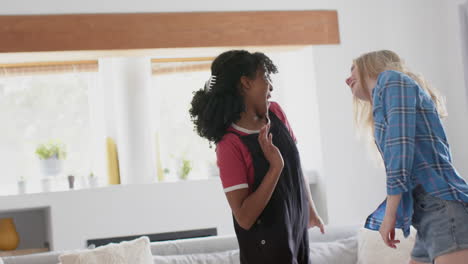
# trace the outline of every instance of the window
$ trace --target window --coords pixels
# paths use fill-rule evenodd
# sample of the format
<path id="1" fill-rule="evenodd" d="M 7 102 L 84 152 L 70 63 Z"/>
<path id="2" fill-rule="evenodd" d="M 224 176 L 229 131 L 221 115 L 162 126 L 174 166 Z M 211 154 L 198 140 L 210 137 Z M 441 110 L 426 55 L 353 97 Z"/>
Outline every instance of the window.
<path id="1" fill-rule="evenodd" d="M 193 92 L 203 88 L 204 84 L 211 74 L 210 71 L 211 60 L 194 58 L 189 61 L 181 62 L 163 62 L 153 61 L 153 71 L 151 101 L 153 116 L 158 117 L 154 119 L 157 136 L 157 147 L 159 146 L 160 167 L 163 173 L 165 181 L 173 181 L 181 178 L 183 167 L 188 164 L 191 169 L 190 173 L 187 175 L 188 179 L 200 179 L 207 178 L 218 175 L 214 146 L 210 148 L 207 140 L 201 137 L 194 131 L 194 127 L 189 114 L 190 104 L 193 96 Z"/>
<path id="2" fill-rule="evenodd" d="M 2 166 L 2 175 L 0 183 L 2 193 L 15 192 L 16 181 L 21 178 L 27 179 L 29 191 L 40 190 L 39 181 L 45 176 L 41 174 L 39 159 L 35 152 L 37 145 L 53 140 L 61 142 L 66 148 L 67 155 L 60 173 L 53 178 L 63 179 L 70 174 L 77 176 L 88 175 L 93 169 L 92 159 L 93 147 L 91 137 L 90 120 L 89 93 L 96 85 L 96 65 L 52 65 L 44 66 L 36 65 L 1 69 L 0 80 L 0 120 L 2 127 L 0 134 L 0 158 Z"/>

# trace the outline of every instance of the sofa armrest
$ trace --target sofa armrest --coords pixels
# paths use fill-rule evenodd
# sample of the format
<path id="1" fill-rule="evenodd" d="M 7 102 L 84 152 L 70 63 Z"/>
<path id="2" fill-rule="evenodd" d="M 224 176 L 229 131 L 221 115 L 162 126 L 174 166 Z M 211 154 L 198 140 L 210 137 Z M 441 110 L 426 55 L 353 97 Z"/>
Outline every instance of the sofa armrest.
<path id="1" fill-rule="evenodd" d="M 65 252 L 59 251 L 50 251 L 52 252 L 40 253 L 20 256 L 2 257 L 4 264 L 55 264 L 59 263 L 59 261 L 58 256 Z"/>

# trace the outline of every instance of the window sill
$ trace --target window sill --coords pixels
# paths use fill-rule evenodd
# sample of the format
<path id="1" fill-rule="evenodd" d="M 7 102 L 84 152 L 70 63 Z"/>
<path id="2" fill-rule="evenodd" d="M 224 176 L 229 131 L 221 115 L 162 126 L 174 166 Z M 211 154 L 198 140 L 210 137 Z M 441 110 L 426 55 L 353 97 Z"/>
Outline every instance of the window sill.
<path id="1" fill-rule="evenodd" d="M 106 183 L 104 184 L 99 184 L 96 186 L 89 186 L 83 182 L 75 184 L 74 188 L 70 189 L 67 182 L 62 179 L 56 179 L 52 180 L 52 185 L 48 189 L 46 188 L 44 189 L 40 181 L 27 181 L 25 190 L 21 190 L 21 187 L 17 184 L 4 184 L 0 186 L 0 197 L 5 196 L 19 196 L 39 194 L 55 193 L 76 192 L 91 190 L 99 190 L 115 188 L 125 188 L 125 186 L 138 185 L 170 184 L 188 184 L 192 182 L 209 181 L 220 181 L 219 177 L 210 177 L 212 178 L 199 179 L 177 180 L 170 180 L 159 182 L 155 182 L 144 184 L 123 184 L 111 185 Z"/>

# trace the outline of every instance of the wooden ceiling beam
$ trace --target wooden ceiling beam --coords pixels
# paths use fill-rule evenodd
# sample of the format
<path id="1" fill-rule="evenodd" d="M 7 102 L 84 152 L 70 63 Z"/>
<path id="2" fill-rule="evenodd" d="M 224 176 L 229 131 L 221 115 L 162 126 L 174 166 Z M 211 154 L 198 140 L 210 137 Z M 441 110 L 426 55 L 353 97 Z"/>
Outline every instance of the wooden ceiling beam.
<path id="1" fill-rule="evenodd" d="M 22 15 L 0 16 L 0 53 L 23 52 L 97 50 L 148 49 L 165 48 L 244 46 L 307 45 L 322 44 L 340 44 L 337 11 L 250 11 L 248 12 L 210 12 L 111 14 L 42 15 Z"/>

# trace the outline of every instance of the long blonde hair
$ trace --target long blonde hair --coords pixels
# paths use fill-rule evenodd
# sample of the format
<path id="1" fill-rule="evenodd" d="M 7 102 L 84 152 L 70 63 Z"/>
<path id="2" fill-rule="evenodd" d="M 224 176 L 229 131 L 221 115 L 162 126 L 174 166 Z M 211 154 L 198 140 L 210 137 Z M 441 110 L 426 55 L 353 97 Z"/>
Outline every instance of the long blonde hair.
<path id="1" fill-rule="evenodd" d="M 395 52 L 388 50 L 380 50 L 366 53 L 356 58 L 353 62 L 358 71 L 358 89 L 362 89 L 362 92 L 370 99 L 371 99 L 370 90 L 366 85 L 365 79 L 368 78 L 376 79 L 379 74 L 386 70 L 393 70 L 401 72 L 407 75 L 417 82 L 430 96 L 435 104 L 438 113 L 441 118 L 447 116 L 444 100 L 437 90 L 428 84 L 423 77 L 408 70 L 404 62 Z M 373 147 L 375 150 L 374 137 L 374 124 L 372 106 L 372 100 L 361 100 L 354 95 L 354 115 L 356 126 L 363 137 L 373 141 L 372 142 Z"/>

